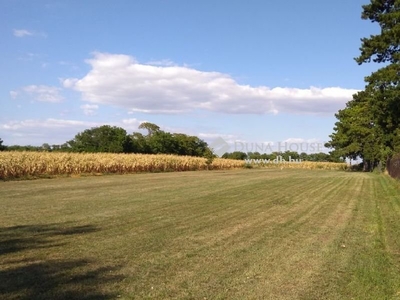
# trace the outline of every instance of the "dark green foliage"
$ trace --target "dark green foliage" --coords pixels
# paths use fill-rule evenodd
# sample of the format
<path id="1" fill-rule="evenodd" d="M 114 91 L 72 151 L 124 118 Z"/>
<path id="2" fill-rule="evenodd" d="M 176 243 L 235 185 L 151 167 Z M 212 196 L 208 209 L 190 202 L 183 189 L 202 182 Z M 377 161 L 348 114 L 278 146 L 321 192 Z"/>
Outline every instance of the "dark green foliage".
<path id="1" fill-rule="evenodd" d="M 239 151 L 235 151 L 231 153 L 224 153 L 222 156 L 222 158 L 230 159 L 243 160 L 247 158 L 247 154 L 243 152 Z"/>
<path id="2" fill-rule="evenodd" d="M 370 140 L 374 144 L 375 150 L 369 149 L 369 153 L 376 151 L 380 151 L 380 159 L 385 160 L 394 152 L 399 151 L 400 101 L 400 89 L 399 85 L 400 63 L 400 0 L 371 0 L 371 3 L 363 6 L 362 18 L 375 22 L 380 26 L 381 30 L 380 34 L 371 36 L 367 38 L 362 38 L 361 55 L 355 60 L 360 64 L 372 61 L 379 63 L 387 63 L 387 65 L 374 72 L 366 78 L 366 91 L 369 96 L 367 102 L 376 129 L 373 136 Z"/>
<path id="3" fill-rule="evenodd" d="M 160 130 L 160 127 L 153 123 L 145 122 L 140 125 L 138 129 L 145 129 L 149 132 L 144 137 L 141 133 L 135 132 L 130 136 L 133 142 L 134 152 L 139 153 L 162 154 L 170 154 L 205 157 L 210 150 L 207 143 L 195 136 L 191 136 L 180 133 L 171 133 Z"/>
<path id="4" fill-rule="evenodd" d="M 334 132 L 331 136 L 331 140 L 327 145 L 334 149 L 333 154 L 342 157 L 355 158 L 359 157 L 363 159 L 364 170 L 371 170 L 378 165 L 384 164 L 393 153 L 400 151 L 400 89 L 399 85 L 400 63 L 400 0 L 371 0 L 369 4 L 363 6 L 362 18 L 378 24 L 381 29 L 380 34 L 361 39 L 362 43 L 360 50 L 361 54 L 355 59 L 359 65 L 369 62 L 385 63 L 385 66 L 365 78 L 366 84 L 365 90 L 353 96 L 352 100 L 348 102 L 345 109 L 339 111 L 336 115 L 338 121 L 335 125 Z"/>
<path id="5" fill-rule="evenodd" d="M 210 150 L 207 143 L 199 138 L 195 136 L 191 136 L 184 134 L 176 133 L 172 135 L 175 140 L 176 140 L 178 148 L 178 155 L 199 156 L 204 156 L 209 155 Z"/>
<path id="6" fill-rule="evenodd" d="M 133 149 L 133 145 L 127 136 L 125 129 L 118 127 L 106 125 L 89 129 L 77 134 L 74 139 L 68 142 L 70 146 L 72 151 L 77 152 L 103 152 L 120 153 L 127 152 Z"/>
<path id="7" fill-rule="evenodd" d="M 400 48 L 400 28 L 399 24 L 400 16 L 400 1 L 396 0 L 371 0 L 370 4 L 363 6 L 362 18 L 377 23 L 381 28 L 381 33 L 377 35 L 371 35 L 370 37 L 361 39 L 362 45 L 360 49 L 361 55 L 355 59 L 360 64 L 372 61 L 380 63 L 388 62 L 393 63 L 398 63 L 400 60 L 399 52 Z"/>
<path id="8" fill-rule="evenodd" d="M 42 151 L 42 147 L 38 146 L 26 145 L 23 146 L 19 145 L 10 145 L 12 146 L 7 146 L 7 151 Z"/>
<path id="9" fill-rule="evenodd" d="M 366 80 L 368 83 L 366 90 L 370 91 L 371 97 L 370 101 L 371 113 L 373 114 L 376 125 L 380 127 L 386 138 L 385 142 L 385 146 L 387 146 L 394 150 L 395 148 L 399 146 L 396 137 L 398 137 L 398 129 L 400 125 L 400 88 L 399 84 L 400 64 L 396 63 L 385 67 L 371 74 Z"/>
<path id="10" fill-rule="evenodd" d="M 304 155 L 299 157 L 302 161 L 306 161 L 323 162 L 343 162 L 343 160 L 338 159 L 340 158 L 335 158 L 335 157 L 329 154 L 321 152 L 317 153 L 313 153 Z"/>
<path id="11" fill-rule="evenodd" d="M 209 170 L 212 166 L 212 163 L 214 159 L 215 157 L 216 159 L 216 156 L 212 151 L 211 149 L 207 147 L 207 148 L 203 156 L 204 157 L 206 158 L 206 163 Z"/>
<path id="12" fill-rule="evenodd" d="M 294 151 L 288 151 L 290 150 L 286 151 L 281 154 L 282 158 L 288 161 L 290 159 L 299 159 L 300 157 L 298 153 Z"/>
<path id="13" fill-rule="evenodd" d="M 179 147 L 178 142 L 171 133 L 162 131 L 157 131 L 147 137 L 147 142 L 153 154 L 178 154 L 179 152 Z"/>
<path id="14" fill-rule="evenodd" d="M 147 130 L 147 135 L 137 132 L 128 135 L 125 129 L 115 126 L 105 125 L 84 130 L 76 135 L 74 139 L 67 142 L 61 145 L 50 145 L 45 143 L 41 146 L 9 146 L 6 150 L 15 151 L 46 151 L 69 152 L 100 152 L 123 153 L 163 154 L 171 154 L 191 156 L 205 157 L 211 161 L 215 156 L 209 148 L 207 143 L 195 136 L 191 136 L 180 133 L 171 133 L 160 130 L 160 127 L 152 123 L 144 122 L 138 128 Z M 1 145 L 3 141 L 0 138 L 0 151 L 5 150 L 7 147 Z"/>
<path id="15" fill-rule="evenodd" d="M 317 153 L 312 153 L 308 154 L 304 152 L 300 153 L 294 151 L 276 152 L 268 153 L 250 152 L 246 153 L 238 151 L 230 153 L 225 153 L 221 158 L 242 160 L 247 159 L 253 159 L 257 160 L 259 159 L 272 161 L 278 157 L 282 157 L 281 158 L 286 161 L 295 160 L 307 161 L 324 162 L 341 162 L 344 160 L 339 157 L 332 154 L 328 154 L 323 152 Z"/>
<path id="16" fill-rule="evenodd" d="M 0 137 L 0 151 L 2 151 L 6 150 L 7 147 L 4 145 L 3 146 L 3 141 Z"/>
<path id="17" fill-rule="evenodd" d="M 143 153 L 148 154 L 152 153 L 152 152 L 146 140 L 146 137 L 141 134 L 142 133 L 134 132 L 130 137 L 130 139 L 132 143 L 132 152 L 135 153 Z"/>

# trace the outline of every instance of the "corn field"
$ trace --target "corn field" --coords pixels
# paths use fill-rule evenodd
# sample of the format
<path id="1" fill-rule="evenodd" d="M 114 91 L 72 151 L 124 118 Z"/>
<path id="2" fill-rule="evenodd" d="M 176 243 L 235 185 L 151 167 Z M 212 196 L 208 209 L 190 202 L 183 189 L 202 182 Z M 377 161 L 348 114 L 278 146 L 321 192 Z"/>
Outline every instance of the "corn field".
<path id="1" fill-rule="evenodd" d="M 109 173 L 120 174 L 143 172 L 185 171 L 213 169 L 219 170 L 224 169 L 243 168 L 244 162 L 235 160 L 214 159 L 210 166 L 205 158 L 184 156 L 166 155 L 126 154 L 96 153 L 63 153 L 41 152 L 0 152 L 0 179 L 65 175 L 96 174 L 105 174 Z"/>
<path id="2" fill-rule="evenodd" d="M 41 152 L 0 152 L 0 179 L 7 179 L 67 175 L 102 174 L 121 174 L 145 172 L 186 171 L 205 170 L 209 169 L 218 170 L 243 168 L 249 165 L 244 162 L 246 161 L 215 158 L 210 165 L 205 158 L 170 155 L 124 154 L 98 153 L 63 153 Z M 345 170 L 347 166 L 343 163 L 305 162 L 299 163 L 263 164 L 254 164 L 249 167 L 282 168 L 320 169 L 331 170 Z"/>

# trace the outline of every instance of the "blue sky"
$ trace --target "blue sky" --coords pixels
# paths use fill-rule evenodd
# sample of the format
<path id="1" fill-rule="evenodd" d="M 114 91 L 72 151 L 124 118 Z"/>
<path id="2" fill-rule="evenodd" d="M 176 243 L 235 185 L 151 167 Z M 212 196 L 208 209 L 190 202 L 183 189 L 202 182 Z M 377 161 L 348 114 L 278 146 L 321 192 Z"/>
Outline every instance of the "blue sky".
<path id="1" fill-rule="evenodd" d="M 85 129 L 106 124 L 123 127 L 129 132 L 137 131 L 138 125 L 144 121 L 156 123 L 164 130 L 196 135 L 210 143 L 220 136 L 231 145 L 238 143 L 268 143 L 289 142 L 294 143 L 323 142 L 328 140 L 335 122 L 334 113 L 344 106 L 354 92 L 364 88 L 363 78 L 376 69 L 377 65 L 358 66 L 353 58 L 359 54 L 360 38 L 379 32 L 377 26 L 361 19 L 361 6 L 369 1 L 353 0 L 322 1 L 312 0 L 263 1 L 259 0 L 243 1 L 123 0 L 109 1 L 81 0 L 49 1 L 1 0 L 0 5 L 0 35 L 2 47 L 0 75 L 0 136 L 6 145 L 19 144 L 41 145 L 45 143 L 60 144 L 73 138 L 75 134 Z"/>

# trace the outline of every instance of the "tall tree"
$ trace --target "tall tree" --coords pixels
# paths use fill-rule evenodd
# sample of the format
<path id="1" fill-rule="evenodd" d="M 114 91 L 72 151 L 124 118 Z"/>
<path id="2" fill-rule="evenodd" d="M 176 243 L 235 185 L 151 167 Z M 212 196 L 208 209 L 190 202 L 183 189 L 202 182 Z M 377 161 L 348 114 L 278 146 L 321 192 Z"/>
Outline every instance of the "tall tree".
<path id="1" fill-rule="evenodd" d="M 365 162 L 364 166 L 367 171 L 378 163 L 382 158 L 382 147 L 383 143 L 382 138 L 383 136 L 379 126 L 374 123 L 374 117 L 369 106 L 371 101 L 371 95 L 365 90 L 353 95 L 353 99 L 346 104 L 346 108 L 340 110 L 335 115 L 338 120 L 335 124 L 334 131 L 330 136 L 331 139 L 326 146 L 335 150 L 330 154 L 333 156 L 352 159 L 362 158 Z"/>
<path id="2" fill-rule="evenodd" d="M 148 132 L 148 136 L 150 136 L 154 134 L 155 133 L 160 131 L 160 127 L 157 125 L 153 123 L 148 122 L 144 122 L 140 124 L 138 128 L 141 129 L 146 129 Z"/>
<path id="3" fill-rule="evenodd" d="M 367 5 L 363 5 L 362 19 L 369 20 L 374 23 L 378 23 L 381 29 L 381 33 L 376 35 L 371 35 L 370 37 L 361 39 L 362 45 L 360 49 L 361 53 L 360 56 L 355 59 L 359 64 L 372 61 L 379 63 L 383 63 L 387 62 L 392 63 L 398 63 L 400 60 L 399 50 L 400 50 L 400 0 L 371 0 L 371 3 Z"/>
<path id="4" fill-rule="evenodd" d="M 400 90 L 399 82 L 400 76 L 400 0 L 371 0 L 370 4 L 363 6 L 362 18 L 378 24 L 381 30 L 380 34 L 372 35 L 369 37 L 361 39 L 362 43 L 360 50 L 361 52 L 360 56 L 355 59 L 359 65 L 369 62 L 383 63 L 387 64 L 366 78 L 367 85 L 366 89 L 371 95 L 369 103 L 370 108 L 375 120 L 375 125 L 380 128 L 384 136 L 382 142 L 384 147 L 396 151 L 400 150 Z"/>
<path id="5" fill-rule="evenodd" d="M 343 157 L 355 158 L 359 157 L 363 158 L 365 168 L 370 169 L 379 162 L 385 162 L 395 152 L 400 150 L 400 88 L 399 84 L 400 66 L 400 0 L 371 0 L 369 4 L 363 6 L 362 18 L 378 24 L 381 28 L 380 33 L 361 39 L 360 56 L 355 59 L 358 64 L 362 64 L 372 62 L 385 64 L 386 65 L 364 79 L 367 84 L 364 91 L 353 96 L 353 100 L 348 102 L 345 109 L 339 111 L 336 115 L 338 121 L 335 125 L 334 132 L 328 145 L 334 149 L 333 154 Z"/>

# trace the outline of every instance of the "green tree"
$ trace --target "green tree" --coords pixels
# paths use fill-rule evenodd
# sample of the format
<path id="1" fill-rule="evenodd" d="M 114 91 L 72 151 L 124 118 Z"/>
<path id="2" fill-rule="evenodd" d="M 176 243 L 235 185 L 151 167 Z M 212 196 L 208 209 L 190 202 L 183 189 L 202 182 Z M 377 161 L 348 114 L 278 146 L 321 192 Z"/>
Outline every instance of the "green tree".
<path id="1" fill-rule="evenodd" d="M 157 125 L 153 123 L 147 122 L 143 122 L 145 123 L 141 123 L 138 128 L 140 129 L 144 129 L 148 131 L 148 136 L 151 136 L 156 133 L 160 131 L 160 127 Z"/>
<path id="2" fill-rule="evenodd" d="M 361 39 L 360 57 L 354 58 L 359 65 L 371 62 L 386 64 L 384 66 L 364 79 L 367 84 L 364 91 L 353 96 L 353 100 L 348 102 L 345 109 L 339 111 L 336 115 L 338 121 L 335 125 L 334 132 L 331 136 L 331 141 L 326 145 L 334 149 L 331 154 L 332 158 L 344 157 L 353 158 L 362 157 L 364 164 L 364 168 L 369 171 L 380 162 L 384 163 L 393 153 L 400 150 L 400 88 L 399 84 L 400 64 L 400 0 L 371 0 L 369 4 L 363 5 L 362 18 L 378 24 L 381 28 L 380 33 Z"/>
<path id="3" fill-rule="evenodd" d="M 174 136 L 173 137 L 176 141 L 178 148 L 178 154 L 181 155 L 194 156 L 198 156 L 202 157 L 205 156 L 209 156 L 209 150 L 208 145 L 206 142 L 195 136 L 191 136 L 184 134 L 180 133 L 176 133 L 172 135 Z"/>
<path id="4" fill-rule="evenodd" d="M 374 116 L 370 108 L 371 96 L 366 90 L 353 95 L 353 100 L 349 101 L 344 109 L 341 110 L 335 115 L 338 120 L 335 124 L 334 131 L 330 136 L 331 140 L 325 146 L 335 149 L 331 153 L 331 157 L 338 157 L 353 159 L 362 158 L 365 162 L 364 166 L 365 170 L 369 170 L 383 159 L 382 154 L 382 140 L 383 136 L 378 126 L 374 122 Z"/>
<path id="5" fill-rule="evenodd" d="M 304 161 L 308 160 L 308 154 L 304 152 L 301 152 L 299 155 L 299 160 L 300 158 L 303 162 Z"/>
<path id="6" fill-rule="evenodd" d="M 247 158 L 247 154 L 243 152 L 239 151 L 235 151 L 231 153 L 224 153 L 222 156 L 222 158 L 233 159 L 239 160 L 243 160 Z"/>
<path id="7" fill-rule="evenodd" d="M 42 151 L 44 151 L 48 152 L 52 151 L 52 148 L 51 147 L 48 143 L 44 143 L 44 145 L 43 143 L 41 147 Z"/>
<path id="8" fill-rule="evenodd" d="M 399 25 L 400 15 L 400 1 L 396 0 L 371 0 L 369 5 L 363 5 L 362 19 L 367 20 L 367 19 L 374 23 L 378 23 L 381 29 L 380 34 L 370 36 L 370 37 L 361 39 L 362 44 L 360 49 L 361 53 L 355 60 L 360 64 L 371 61 L 379 63 L 384 63 L 388 62 L 392 64 L 400 62 L 400 57 L 399 53 L 400 47 L 400 29 Z"/>
<path id="9" fill-rule="evenodd" d="M 196 136 L 191 136 L 180 133 L 173 133 L 162 131 L 158 125 L 149 122 L 140 123 L 139 129 L 143 129 L 147 130 L 147 135 L 144 135 L 138 132 L 134 132 L 130 137 L 133 145 L 133 152 L 138 153 L 167 154 L 175 154 L 180 155 L 208 157 L 209 155 L 208 150 L 209 152 L 208 144 Z"/>
<path id="10" fill-rule="evenodd" d="M 157 131 L 148 136 L 148 140 L 147 141 L 150 148 L 153 154 L 179 154 L 179 146 L 178 142 L 171 133 L 162 131 Z"/>
<path id="11" fill-rule="evenodd" d="M 400 88 L 399 84 L 400 76 L 400 0 L 371 0 L 370 4 L 363 6 L 362 18 L 378 24 L 380 27 L 380 33 L 366 38 L 361 39 L 362 44 L 360 49 L 361 53 L 359 57 L 355 58 L 358 64 L 368 63 L 372 61 L 376 63 L 383 63 L 386 65 L 366 78 L 367 85 L 366 90 L 370 94 L 369 103 L 369 107 L 374 118 L 374 124 L 382 135 L 381 143 L 381 159 L 383 155 L 390 155 L 394 152 L 400 151 Z"/>
<path id="12" fill-rule="evenodd" d="M 26 145 L 23 146 L 19 145 L 10 145 L 12 146 L 7 146 L 7 150 L 10 151 L 42 151 L 42 148 L 38 146 Z"/>
<path id="13" fill-rule="evenodd" d="M 300 157 L 298 153 L 298 152 L 288 150 L 283 153 L 282 154 L 282 158 L 286 160 L 287 161 L 289 161 L 289 159 L 299 159 Z"/>
<path id="14" fill-rule="evenodd" d="M 145 136 L 144 137 L 141 133 L 135 132 L 131 135 L 130 134 L 130 138 L 132 142 L 132 152 L 134 153 L 138 153 L 151 154 L 152 152 Z"/>
<path id="15" fill-rule="evenodd" d="M 77 152 L 108 152 L 117 153 L 128 152 L 132 151 L 132 145 L 130 139 L 127 135 L 125 129 L 115 126 L 103 125 L 103 126 L 91 128 L 77 134 L 74 139 L 68 142 L 70 146 L 72 151 Z"/>
<path id="16" fill-rule="evenodd" d="M 212 169 L 212 164 L 213 160 L 217 157 L 209 147 L 208 146 L 206 150 L 203 154 L 203 157 L 206 158 L 207 169 L 209 170 Z"/>
<path id="17" fill-rule="evenodd" d="M 0 137 L 0 151 L 2 151 L 6 150 L 7 147 L 4 145 L 3 146 L 3 141 Z"/>
<path id="18" fill-rule="evenodd" d="M 258 152 L 248 152 L 247 154 L 247 158 L 252 159 L 261 159 L 262 157 L 262 155 Z"/>

